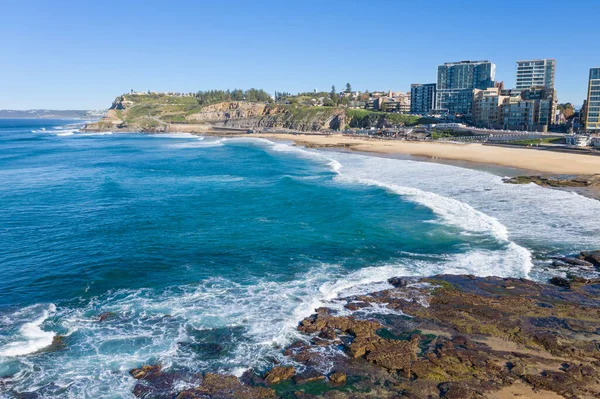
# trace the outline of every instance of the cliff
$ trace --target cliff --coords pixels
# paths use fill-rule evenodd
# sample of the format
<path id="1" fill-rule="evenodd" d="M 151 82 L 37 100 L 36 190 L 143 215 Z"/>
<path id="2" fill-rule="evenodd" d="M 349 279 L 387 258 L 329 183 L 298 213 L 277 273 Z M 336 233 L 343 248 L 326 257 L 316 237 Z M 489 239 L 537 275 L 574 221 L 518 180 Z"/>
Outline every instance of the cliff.
<path id="1" fill-rule="evenodd" d="M 261 102 L 229 101 L 206 105 L 200 104 L 197 98 L 189 96 L 174 96 L 159 94 L 130 94 L 117 97 L 103 119 L 97 122 L 88 124 L 84 129 L 89 131 L 160 132 L 178 131 L 195 132 L 206 132 L 216 128 L 247 129 L 285 129 L 304 132 L 343 129 L 347 127 L 367 128 L 374 127 L 378 128 L 401 125 L 413 125 L 421 122 L 420 118 L 412 116 L 365 111 L 331 107 L 308 107 Z"/>

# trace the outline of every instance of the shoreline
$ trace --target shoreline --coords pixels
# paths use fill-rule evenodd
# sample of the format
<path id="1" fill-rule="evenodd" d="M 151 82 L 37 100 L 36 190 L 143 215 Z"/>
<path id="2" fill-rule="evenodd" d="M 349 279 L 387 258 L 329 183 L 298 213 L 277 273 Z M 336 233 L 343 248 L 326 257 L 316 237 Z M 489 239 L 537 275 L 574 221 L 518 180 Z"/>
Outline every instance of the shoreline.
<path id="1" fill-rule="evenodd" d="M 465 161 L 483 164 L 495 165 L 542 173 L 568 175 L 591 175 L 600 173 L 600 157 L 589 155 L 536 150 L 525 148 L 512 148 L 496 146 L 487 146 L 475 143 L 464 144 L 419 142 L 350 137 L 341 135 L 322 135 L 253 133 L 244 136 L 293 141 L 297 145 L 313 148 L 344 148 L 355 151 L 390 155 L 401 154 L 453 161 Z"/>
<path id="2" fill-rule="evenodd" d="M 600 157 L 577 154 L 567 154 L 569 159 L 559 163 L 564 153 L 556 152 L 540 152 L 542 156 L 547 155 L 547 162 L 557 161 L 557 165 L 551 165 L 553 171 L 546 171 L 524 166 L 530 161 L 525 161 L 520 157 L 516 157 L 515 150 L 520 152 L 525 151 L 532 153 L 535 149 L 497 147 L 478 144 L 464 144 L 413 142 L 390 140 L 384 140 L 373 138 L 358 138 L 339 135 L 325 135 L 262 133 L 245 134 L 216 132 L 195 133 L 191 135 L 218 137 L 242 137 L 261 138 L 276 141 L 291 143 L 309 149 L 362 154 L 360 155 L 449 165 L 474 170 L 486 172 L 504 178 L 510 178 L 523 176 L 562 177 L 580 177 L 593 176 L 600 173 Z M 439 150 L 447 151 L 449 146 L 462 147 L 467 145 L 476 147 L 474 151 L 484 148 L 493 150 L 500 148 L 502 157 L 506 151 L 513 153 L 511 157 L 504 158 L 505 162 L 477 161 L 460 153 L 453 157 L 439 156 Z M 600 201 L 600 186 L 595 185 L 589 187 L 571 186 L 559 187 L 541 186 L 546 188 L 575 193 L 588 198 Z M 584 170 L 591 173 L 573 173 L 573 167 L 571 157 L 583 157 L 590 157 L 593 165 L 598 164 L 595 171 L 587 165 L 583 165 Z M 422 151 L 415 153 L 409 150 L 415 146 L 421 146 Z M 569 165 L 571 169 L 566 170 L 558 169 Z M 389 147 L 384 151 L 380 151 L 381 147 Z M 432 152 L 424 151 L 433 148 Z M 514 162 L 516 158 L 520 162 Z"/>
<path id="3" fill-rule="evenodd" d="M 597 349 L 599 307 L 595 294 L 600 287 L 600 280 L 574 277 L 568 279 L 554 278 L 548 283 L 539 283 L 526 279 L 446 274 L 427 277 L 398 276 L 388 279 L 389 288 L 366 294 L 338 298 L 344 308 L 320 307 L 299 322 L 296 329 L 301 335 L 281 349 L 283 357 L 264 369 L 249 368 L 240 376 L 213 371 L 190 375 L 184 370 L 163 369 L 160 363 L 146 364 L 129 371 L 135 382 L 133 393 L 136 397 L 175 397 L 179 399 L 214 398 L 249 399 L 341 399 L 347 397 L 393 399 L 406 396 L 417 399 L 440 398 L 511 398 L 517 396 L 541 399 L 569 397 L 595 397 L 600 394 L 597 375 L 600 359 Z M 185 379 L 191 387 L 183 390 L 174 383 Z"/>

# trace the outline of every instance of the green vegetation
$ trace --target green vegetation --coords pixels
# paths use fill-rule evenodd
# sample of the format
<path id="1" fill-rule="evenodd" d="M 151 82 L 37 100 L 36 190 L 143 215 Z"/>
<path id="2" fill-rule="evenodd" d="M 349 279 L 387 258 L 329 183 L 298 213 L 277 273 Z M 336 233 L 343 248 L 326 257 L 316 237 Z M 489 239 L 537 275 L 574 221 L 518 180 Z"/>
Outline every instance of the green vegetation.
<path id="1" fill-rule="evenodd" d="M 271 96 L 263 90 L 251 88 L 245 91 L 238 89 L 234 89 L 233 91 L 227 90 L 220 90 L 200 91 L 196 93 L 195 97 L 200 105 L 207 105 L 229 101 L 243 101 L 243 100 L 251 102 L 271 102 L 272 100 Z"/>
<path id="2" fill-rule="evenodd" d="M 575 112 L 574 106 L 570 103 L 565 103 L 563 104 L 558 104 L 557 108 L 564 116 L 567 120 L 573 119 Z"/>
<path id="3" fill-rule="evenodd" d="M 175 95 L 160 93 L 125 94 L 117 98 L 113 104 L 113 121 L 122 120 L 121 128 L 136 128 L 161 129 L 170 123 L 181 123 L 202 122 L 202 117 L 190 119 L 191 115 L 207 112 L 209 123 L 228 118 L 224 113 L 229 107 L 228 103 L 239 102 L 240 104 L 231 107 L 236 109 L 235 117 L 251 119 L 248 123 L 250 127 L 264 117 L 266 126 L 305 131 L 325 129 L 358 128 L 382 128 L 404 126 L 412 126 L 432 122 L 428 119 L 416 116 L 393 113 L 377 112 L 361 109 L 351 109 L 343 106 L 350 104 L 351 96 L 339 95 L 333 85 L 331 92 L 311 92 L 294 95 L 282 92 L 276 92 L 274 101 L 265 91 L 258 89 L 211 90 L 194 93 Z M 225 103 L 223 107 L 205 110 L 206 106 Z M 352 90 L 349 82 L 345 90 Z"/>
<path id="4" fill-rule="evenodd" d="M 526 139 L 523 140 L 509 141 L 510 144 L 529 146 L 532 145 L 555 144 L 565 144 L 566 142 L 565 138 L 558 137 L 547 137 L 549 138 Z"/>
<path id="5" fill-rule="evenodd" d="M 336 386 L 322 380 L 309 382 L 301 384 L 297 384 L 290 380 L 280 382 L 273 387 L 279 397 L 287 399 L 294 399 L 299 397 L 293 393 L 295 392 L 301 392 L 307 395 L 322 395 L 329 391 L 333 391 L 342 392 L 347 394 L 352 393 L 361 393 L 369 392 L 369 389 L 360 389 L 355 385 L 365 377 L 359 376 L 348 376 L 347 383 L 343 386 Z"/>
<path id="6" fill-rule="evenodd" d="M 378 112 L 360 109 L 346 109 L 346 116 L 348 120 L 348 126 L 352 128 L 367 128 L 374 127 L 397 126 L 415 126 L 421 124 L 431 123 L 430 119 L 412 115 Z"/>
<path id="7" fill-rule="evenodd" d="M 282 106 L 282 108 L 286 110 L 287 113 L 291 115 L 296 119 L 312 119 L 320 117 L 328 118 L 333 116 L 338 111 L 334 108 L 328 107 L 303 107 L 293 106 L 287 105 L 289 106 Z"/>
<path id="8" fill-rule="evenodd" d="M 435 130 L 437 131 L 432 131 L 431 136 L 432 139 L 435 140 L 446 138 L 450 138 L 454 137 L 454 135 L 448 132 L 443 131 L 439 131 Z"/>

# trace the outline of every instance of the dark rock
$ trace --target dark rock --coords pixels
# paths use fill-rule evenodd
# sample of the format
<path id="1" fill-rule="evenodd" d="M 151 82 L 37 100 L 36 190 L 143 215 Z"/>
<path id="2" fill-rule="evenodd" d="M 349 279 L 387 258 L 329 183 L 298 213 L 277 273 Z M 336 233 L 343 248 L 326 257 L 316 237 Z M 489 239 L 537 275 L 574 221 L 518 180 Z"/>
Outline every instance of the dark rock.
<path id="1" fill-rule="evenodd" d="M 466 384 L 457 382 L 447 382 L 439 385 L 440 395 L 442 398 L 451 399 L 464 399 L 472 397 L 472 391 Z"/>
<path id="2" fill-rule="evenodd" d="M 189 389 L 177 394 L 176 399 L 204 399 L 208 398 L 217 399 L 270 399 L 276 397 L 274 390 L 269 388 L 249 386 L 242 384 L 236 376 L 224 375 L 210 373 L 206 373 L 203 378 L 200 386 L 195 388 Z"/>
<path id="3" fill-rule="evenodd" d="M 319 333 L 319 337 L 323 339 L 334 340 L 336 340 L 337 339 L 337 335 L 334 329 L 329 328 L 325 328 Z"/>
<path id="4" fill-rule="evenodd" d="M 554 257 L 553 259 L 560 265 L 567 265 L 585 267 L 594 267 L 593 263 L 589 262 L 589 261 L 573 257 Z"/>
<path id="5" fill-rule="evenodd" d="M 393 286 L 397 288 L 402 287 L 406 287 L 409 283 L 409 282 L 406 278 L 398 277 L 393 277 L 387 280 L 387 282 Z"/>
<path id="6" fill-rule="evenodd" d="M 363 308 L 370 307 L 371 305 L 367 303 L 363 302 L 351 302 L 343 306 L 346 308 L 353 311 L 359 310 Z"/>
<path id="7" fill-rule="evenodd" d="M 571 282 L 567 279 L 560 277 L 553 277 L 550 279 L 550 283 L 554 285 L 559 287 L 570 288 L 571 286 Z"/>
<path id="8" fill-rule="evenodd" d="M 294 393 L 294 397 L 297 399 L 313 399 L 317 398 L 316 396 L 306 393 L 302 391 L 297 391 L 295 392 Z"/>
<path id="9" fill-rule="evenodd" d="M 585 252 L 581 252 L 579 258 L 584 260 L 592 264 L 597 267 L 600 267 L 600 250 L 595 250 L 597 251 Z"/>
<path id="10" fill-rule="evenodd" d="M 294 377 L 294 380 L 296 384 L 304 384 L 304 383 L 316 381 L 325 379 L 325 376 L 322 374 L 313 369 L 310 369 L 300 374 L 296 374 Z"/>
<path id="11" fill-rule="evenodd" d="M 116 314 L 112 312 L 104 312 L 98 316 L 98 321 L 101 322 L 109 320 L 116 318 Z"/>

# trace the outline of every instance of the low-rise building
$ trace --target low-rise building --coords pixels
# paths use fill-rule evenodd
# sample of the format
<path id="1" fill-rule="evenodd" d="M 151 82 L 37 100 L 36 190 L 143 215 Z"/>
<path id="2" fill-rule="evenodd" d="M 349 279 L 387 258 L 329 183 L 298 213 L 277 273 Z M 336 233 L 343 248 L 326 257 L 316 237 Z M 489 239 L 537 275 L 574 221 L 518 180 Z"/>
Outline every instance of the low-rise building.
<path id="1" fill-rule="evenodd" d="M 503 127 L 502 105 L 508 101 L 510 97 L 505 95 L 501 95 L 501 91 L 500 87 L 494 87 L 483 90 L 477 89 L 473 90 L 472 122 L 475 126 L 480 127 L 496 129 L 499 129 Z"/>
<path id="2" fill-rule="evenodd" d="M 502 105 L 503 125 L 503 130 L 518 130 L 527 131 L 534 130 L 535 110 L 535 101 L 531 100 L 521 100 L 520 97 L 511 97 L 508 102 Z"/>
<path id="3" fill-rule="evenodd" d="M 508 90 L 495 87 L 482 90 L 473 90 L 472 123 L 479 127 L 510 130 L 533 131 L 547 131 L 549 126 L 554 122 L 554 116 L 556 112 L 556 95 L 554 90 L 543 87 L 534 87 L 523 90 Z"/>
<path id="4" fill-rule="evenodd" d="M 580 147 L 584 147 L 589 146 L 592 142 L 590 136 L 586 135 L 576 134 L 572 134 L 574 135 L 569 135 L 565 136 L 566 142 L 567 145 L 571 146 Z"/>

